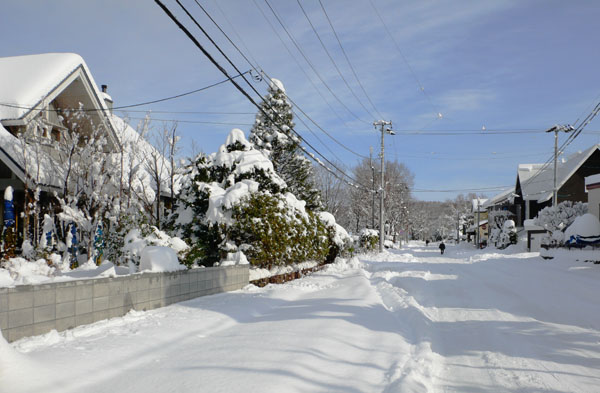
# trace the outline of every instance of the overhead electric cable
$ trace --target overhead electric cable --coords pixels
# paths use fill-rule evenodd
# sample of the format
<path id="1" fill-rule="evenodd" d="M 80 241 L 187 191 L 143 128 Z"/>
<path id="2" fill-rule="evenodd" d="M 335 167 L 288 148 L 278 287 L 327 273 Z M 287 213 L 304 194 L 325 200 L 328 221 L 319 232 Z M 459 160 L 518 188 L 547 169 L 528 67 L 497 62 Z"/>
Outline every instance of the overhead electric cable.
<path id="1" fill-rule="evenodd" d="M 429 95 L 418 77 L 416 73 L 408 61 L 396 40 L 393 36 L 387 25 L 381 15 L 373 1 L 374 0 L 369 0 L 377 16 L 381 22 L 384 28 L 394 45 L 413 77 L 417 83 L 420 89 L 436 113 L 436 116 L 440 114 L 437 108 L 433 103 Z"/>
<path id="2" fill-rule="evenodd" d="M 304 52 L 298 43 L 285 26 L 279 15 L 271 5 L 268 0 L 264 0 L 267 5 L 279 23 L 290 39 L 294 45 L 298 50 L 322 83 L 327 89 L 342 106 L 356 119 L 360 121 L 369 124 L 371 123 L 362 119 L 358 116 L 345 104 L 341 100 L 333 91 L 329 85 L 328 85 Z"/>
<path id="3" fill-rule="evenodd" d="M 321 0 L 319 0 L 320 5 L 336 39 L 345 58 L 357 82 L 364 94 L 376 113 L 378 114 L 379 118 L 386 118 L 378 110 L 374 104 L 370 97 L 367 93 L 356 72 L 346 52 L 336 31 L 329 17 Z"/>
<path id="4" fill-rule="evenodd" d="M 154 0 L 171 19 L 188 37 L 219 71 L 223 73 L 236 88 L 260 111 L 266 116 L 269 117 L 267 113 L 255 101 L 237 82 L 230 77 L 227 72 L 198 41 L 192 34 L 175 16 L 160 0 Z M 333 175 L 351 186 L 359 188 L 359 186 L 365 189 L 370 190 L 369 188 L 356 182 L 355 184 L 338 176 L 336 172 L 324 165 L 314 154 L 307 151 L 303 146 L 299 145 L 300 148 L 318 163 Z M 355 181 L 354 179 L 341 170 L 324 156 L 320 153 L 298 134 L 295 130 L 291 129 L 297 136 L 301 140 L 305 143 L 318 154 L 342 175 L 351 180 Z M 285 132 L 279 125 L 275 124 L 284 135 Z M 187 11 L 186 14 L 190 15 Z M 185 10 L 185 7 L 181 6 Z"/>
<path id="5" fill-rule="evenodd" d="M 367 113 L 374 118 L 376 117 L 371 112 L 363 103 L 361 99 L 358 97 L 342 73 L 334 59 L 325 45 L 318 32 L 309 17 L 301 3 L 300 0 L 296 0 L 301 10 L 312 29 L 322 47 L 336 70 L 338 74 L 350 92 Z M 379 114 L 379 119 L 384 117 Z"/>
<path id="6" fill-rule="evenodd" d="M 221 81 L 220 81 L 204 87 L 176 95 L 140 103 L 117 106 L 113 107 L 112 110 L 117 110 L 142 106 L 170 100 L 193 94 L 198 92 L 203 91 L 222 84 L 230 80 L 226 79 Z M 6 103 L 0 103 L 3 106 L 21 109 L 33 109 L 36 107 L 31 107 L 14 104 Z M 106 112 L 111 109 L 100 109 L 90 108 L 88 109 L 84 108 L 79 111 L 86 112 L 102 111 Z M 61 111 L 60 109 L 41 109 L 41 111 L 50 112 L 54 112 Z M 234 76 L 231 78 L 236 78 L 244 75 L 250 72 L 249 70 Z"/>
<path id="7" fill-rule="evenodd" d="M 286 96 L 293 106 L 297 109 L 318 128 L 330 138 L 339 145 L 343 148 L 351 153 L 356 155 L 362 158 L 367 158 L 367 157 L 356 152 L 346 146 L 334 137 L 312 119 L 290 96 L 286 94 Z M 227 34 L 207 11 L 207 10 L 195 0 L 197 5 L 198 5 L 211 21 L 242 56 L 248 63 L 252 66 L 252 65 L 248 59 L 235 43 L 233 42 Z M 305 122 L 304 124 L 307 128 L 324 147 L 328 150 L 340 161 L 342 161 L 333 152 L 312 130 Z M 271 77 L 263 69 L 262 71 L 270 81 Z"/>

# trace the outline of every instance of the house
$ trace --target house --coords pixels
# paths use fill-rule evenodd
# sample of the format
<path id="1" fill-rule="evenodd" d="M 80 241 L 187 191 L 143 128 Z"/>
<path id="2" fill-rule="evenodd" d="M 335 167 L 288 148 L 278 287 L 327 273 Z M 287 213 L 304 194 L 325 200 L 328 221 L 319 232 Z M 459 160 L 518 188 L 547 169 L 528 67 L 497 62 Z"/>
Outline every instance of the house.
<path id="1" fill-rule="evenodd" d="M 477 198 L 472 200 L 471 212 L 472 212 L 474 220 L 474 224 L 466 231 L 469 235 L 474 237 L 474 241 L 480 240 L 478 244 L 487 243 L 488 237 L 488 213 L 485 207 L 485 203 L 489 200 L 481 198 Z"/>
<path id="2" fill-rule="evenodd" d="M 585 178 L 585 189 L 588 195 L 588 212 L 594 215 L 598 218 L 600 218 L 600 173 L 592 175 Z M 598 168 L 599 173 L 600 172 L 600 168 Z"/>
<path id="3" fill-rule="evenodd" d="M 515 208 L 517 212 L 517 226 L 523 226 L 525 220 L 535 218 L 540 210 L 552 204 L 554 181 L 554 174 L 553 163 L 548 164 L 519 164 L 515 192 L 518 196 L 515 200 Z M 588 196 L 585 190 L 585 178 L 598 173 L 600 166 L 600 145 L 595 145 L 583 151 L 576 152 L 565 160 L 561 160 L 557 167 L 557 189 L 558 203 L 568 200 L 575 202 L 588 202 Z M 519 215 L 520 210 L 523 214 Z"/>
<path id="4" fill-rule="evenodd" d="M 39 189 L 39 202 L 42 212 L 51 212 L 54 195 L 62 196 L 65 186 L 65 173 L 69 170 L 57 148 L 67 135 L 75 132 L 81 134 L 101 133 L 107 142 L 102 149 L 108 154 L 122 154 L 125 147 L 135 145 L 138 155 L 128 154 L 127 159 L 135 162 L 130 167 L 142 168 L 129 178 L 132 189 L 151 194 L 154 186 L 145 166 L 141 164 L 144 158 L 157 153 L 137 132 L 112 113 L 113 101 L 107 92 L 106 85 L 98 88 L 87 65 L 79 55 L 70 53 L 48 53 L 41 54 L 0 58 L 0 148 L 0 193 L 10 185 L 14 191 L 17 233 L 22 232 L 27 224 L 21 217 L 25 200 L 25 190 Z M 74 118 L 78 108 L 87 115 Z M 167 160 L 161 156 L 161 165 L 170 167 Z M 3 213 L 3 207 L 0 203 L 0 217 Z M 164 187 L 165 194 L 169 187 Z"/>
<path id="5" fill-rule="evenodd" d="M 541 239 L 548 231 L 535 225 L 533 220 L 543 208 L 551 206 L 554 186 L 554 168 L 553 163 L 548 164 L 519 164 L 516 183 L 514 205 L 512 209 L 516 216 L 516 223 L 518 227 L 523 227 L 527 234 L 528 250 L 533 251 L 538 251 Z M 588 195 L 586 191 L 586 178 L 597 173 L 600 166 L 600 145 L 595 145 L 583 151 L 576 152 L 566 159 L 562 159 L 558 164 L 556 180 L 557 188 L 557 202 L 569 201 L 578 202 L 588 202 Z M 599 209 L 596 202 L 595 209 Z"/>

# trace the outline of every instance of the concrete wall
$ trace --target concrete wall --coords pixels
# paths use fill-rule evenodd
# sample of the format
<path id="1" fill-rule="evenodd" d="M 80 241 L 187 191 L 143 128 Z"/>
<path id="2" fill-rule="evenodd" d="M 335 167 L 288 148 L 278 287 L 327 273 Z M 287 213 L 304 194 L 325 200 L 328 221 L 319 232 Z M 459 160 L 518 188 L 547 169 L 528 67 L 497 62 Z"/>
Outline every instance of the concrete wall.
<path id="1" fill-rule="evenodd" d="M 37 285 L 24 285 L 13 288 L 0 288 L 0 328 L 4 337 L 11 342 L 26 336 L 43 334 L 55 329 L 59 331 L 109 318 L 122 316 L 132 309 L 139 310 L 148 310 L 191 299 L 202 296 L 240 289 L 249 283 L 249 271 L 247 265 L 227 267 L 218 267 L 188 270 L 170 273 L 144 273 L 121 277 L 71 281 Z"/>

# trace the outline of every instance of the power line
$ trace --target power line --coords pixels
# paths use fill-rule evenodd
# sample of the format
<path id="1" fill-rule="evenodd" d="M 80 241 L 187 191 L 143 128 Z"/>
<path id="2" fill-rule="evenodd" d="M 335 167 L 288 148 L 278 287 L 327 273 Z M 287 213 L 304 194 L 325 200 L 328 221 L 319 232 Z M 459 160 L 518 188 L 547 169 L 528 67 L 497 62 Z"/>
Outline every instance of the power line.
<path id="1" fill-rule="evenodd" d="M 384 28 L 394 45 L 410 72 L 413 77 L 417 83 L 420 89 L 434 110 L 437 116 L 440 112 L 436 108 L 417 75 L 405 56 L 399 45 L 391 33 L 387 25 L 382 17 L 373 1 L 374 0 L 369 0 L 377 16 L 381 22 Z"/>
<path id="2" fill-rule="evenodd" d="M 342 52 L 352 72 L 357 82 L 364 94 L 376 113 L 378 114 L 379 118 L 385 118 L 377 109 L 370 97 L 367 93 L 356 72 L 346 52 L 330 19 L 321 0 L 319 0 L 320 5 L 327 20 L 339 45 Z"/>
<path id="3" fill-rule="evenodd" d="M 198 92 L 203 91 L 222 84 L 228 81 L 228 79 L 223 80 L 204 87 L 176 95 L 140 103 L 118 106 L 112 108 L 112 110 L 117 110 L 121 109 L 137 107 L 166 101 L 174 99 L 193 94 Z M 27 110 L 35 109 L 35 107 L 31 107 L 14 104 L 6 103 L 0 103 L 3 106 L 21 109 L 29 109 Z M 106 112 L 110 109 L 98 109 L 92 108 L 86 109 L 84 108 L 77 111 L 88 112 L 92 112 L 97 111 Z M 59 109 L 52 109 L 46 108 L 39 111 L 51 112 L 55 112 L 62 111 Z M 246 71 L 239 74 L 232 77 L 232 78 L 236 78 L 244 75 L 251 71 Z"/>
<path id="4" fill-rule="evenodd" d="M 201 121 L 190 120 L 178 119 L 172 119 L 152 118 L 147 119 L 150 121 L 158 122 L 156 121 L 167 122 L 187 123 L 190 124 L 202 124 L 221 125 L 244 126 L 250 126 L 254 123 L 247 123 L 225 122 Z M 127 117 L 128 119 L 137 120 L 143 120 L 147 118 L 139 117 Z"/>
<path id="5" fill-rule="evenodd" d="M 155 1 L 171 19 L 188 37 L 219 71 L 223 73 L 238 90 L 260 111 L 266 116 L 269 117 L 268 115 L 242 87 L 234 80 L 229 76 L 227 72 L 198 41 L 191 33 L 173 14 L 160 0 L 155 0 Z M 362 185 L 353 183 L 338 176 L 337 173 L 332 170 L 322 163 L 321 160 L 314 156 L 314 154 L 309 152 L 303 147 L 300 144 L 299 147 L 319 164 L 337 178 L 354 187 L 362 187 L 368 190 L 368 188 Z M 305 143 L 318 154 L 342 175 L 353 181 L 354 179 L 339 169 L 336 165 L 332 163 L 324 156 L 315 149 L 292 128 L 291 129 L 297 137 Z M 178 3 L 202 31 L 206 36 L 207 34 L 187 11 L 184 6 L 176 0 Z M 212 42 L 226 58 L 231 63 L 227 56 L 221 51 L 213 40 L 209 38 Z M 286 133 L 279 125 L 275 124 L 282 133 Z"/>
<path id="6" fill-rule="evenodd" d="M 290 96 L 286 94 L 287 98 L 295 108 L 301 112 L 305 117 L 336 143 L 346 150 L 355 155 L 362 158 L 367 158 L 367 157 L 356 152 L 349 148 L 334 137 L 329 133 L 307 114 Z M 196 3 L 208 17 L 211 21 L 242 56 L 252 67 L 252 65 L 249 60 L 234 42 L 230 38 L 227 34 L 205 9 L 205 8 L 196 1 Z M 296 117 L 303 122 L 303 123 L 307 128 L 324 147 L 328 150 L 340 161 L 341 161 L 331 149 L 316 135 L 310 127 L 299 118 L 296 112 Z M 262 71 L 270 81 L 271 77 L 263 69 Z M 258 62 L 255 61 L 257 66 Z"/>
<path id="7" fill-rule="evenodd" d="M 342 106 L 356 119 L 360 121 L 365 123 L 370 124 L 369 122 L 362 119 L 355 114 L 348 106 L 343 103 L 339 97 L 335 94 L 331 88 L 325 81 L 315 67 L 301 48 L 295 39 L 288 30 L 277 13 L 271 5 L 268 0 L 264 0 L 267 5 L 277 20 L 292 42 L 317 76 L 319 79 L 327 89 Z"/>
<path id="8" fill-rule="evenodd" d="M 265 14 L 260 6 L 258 5 L 257 0 L 252 0 L 255 6 L 258 10 L 274 33 L 278 38 L 290 56 L 294 61 L 310 83 L 315 90 L 331 111 L 343 124 L 348 125 L 342 118 L 331 104 L 325 97 L 321 91 L 316 85 L 312 78 L 308 74 L 305 69 L 300 63 L 296 56 L 291 50 Z"/>
<path id="9" fill-rule="evenodd" d="M 322 40 L 320 36 L 309 17 L 304 8 L 300 2 L 300 0 L 296 0 L 301 10 L 312 29 L 325 52 L 332 63 L 338 74 L 351 93 L 357 101 L 370 116 L 375 117 L 370 111 L 363 103 L 361 99 L 359 98 L 351 87 L 346 79 L 343 75 L 337 64 Z M 379 115 L 380 119 L 384 116 Z"/>

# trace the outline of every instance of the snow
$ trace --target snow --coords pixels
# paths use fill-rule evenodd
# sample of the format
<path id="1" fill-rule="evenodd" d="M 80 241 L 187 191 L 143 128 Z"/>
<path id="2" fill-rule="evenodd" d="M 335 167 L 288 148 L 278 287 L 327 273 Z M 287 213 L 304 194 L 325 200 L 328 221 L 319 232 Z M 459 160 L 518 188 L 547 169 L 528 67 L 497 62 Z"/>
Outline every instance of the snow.
<path id="1" fill-rule="evenodd" d="M 249 272 L 249 281 L 252 281 L 260 279 L 294 272 L 312 268 L 318 266 L 318 262 L 314 261 L 305 262 L 289 265 L 280 265 L 274 266 L 270 269 L 250 267 Z"/>
<path id="2" fill-rule="evenodd" d="M 140 258 L 140 271 L 163 272 L 169 272 L 181 270 L 185 270 L 187 268 L 180 264 L 176 254 L 174 250 L 168 247 L 156 246 L 147 246 L 142 250 Z"/>
<path id="3" fill-rule="evenodd" d="M 283 285 L 249 286 L 240 291 L 199 298 L 147 312 L 138 312 L 61 332 L 23 339 L 9 345 L 0 339 L 0 391 L 15 393 L 39 391 L 53 393 L 125 391 L 134 393 L 153 391 L 186 392 L 525 392 L 597 393 L 600 358 L 600 301 L 596 295 L 600 269 L 597 265 L 558 258 L 545 262 L 535 253 L 477 250 L 470 244 L 448 245 L 444 255 L 419 243 L 411 243 L 404 249 L 345 260 L 340 259 L 321 272 Z"/>
<path id="4" fill-rule="evenodd" d="M 85 67 L 85 63 L 79 55 L 71 53 L 49 53 L 33 55 L 8 57 L 0 58 L 0 98 L 0 102 L 14 106 L 0 105 L 0 120 L 20 118 L 28 112 L 28 108 L 35 106 L 52 90 L 62 82 L 65 77 L 80 66 Z"/>
<path id="5" fill-rule="evenodd" d="M 564 235 L 565 239 L 569 239 L 573 236 L 589 237 L 593 236 L 600 237 L 600 223 L 597 217 L 589 213 L 584 214 L 584 215 L 577 217 L 574 221 L 565 231 Z"/>
<path id="6" fill-rule="evenodd" d="M 285 89 L 282 82 L 280 80 L 272 78 L 270 84 L 270 89 L 273 90 L 279 90 L 284 93 L 285 93 Z"/>
<path id="7" fill-rule="evenodd" d="M 7 186 L 4 193 L 4 200 L 8 201 L 12 201 L 13 199 L 13 189 L 11 186 Z"/>
<path id="8" fill-rule="evenodd" d="M 249 265 L 249 261 L 245 255 L 242 251 L 238 251 L 234 253 L 228 253 L 226 259 L 220 262 L 220 266 L 246 265 Z"/>

